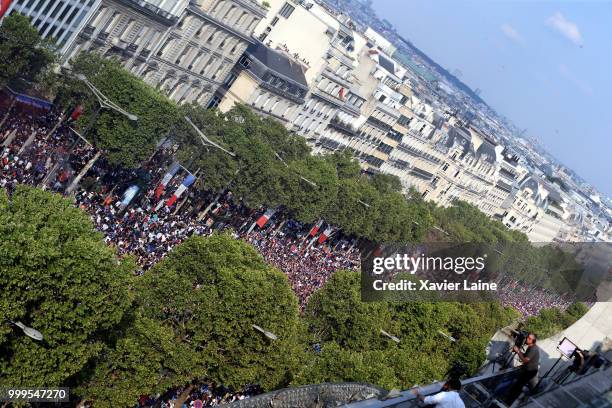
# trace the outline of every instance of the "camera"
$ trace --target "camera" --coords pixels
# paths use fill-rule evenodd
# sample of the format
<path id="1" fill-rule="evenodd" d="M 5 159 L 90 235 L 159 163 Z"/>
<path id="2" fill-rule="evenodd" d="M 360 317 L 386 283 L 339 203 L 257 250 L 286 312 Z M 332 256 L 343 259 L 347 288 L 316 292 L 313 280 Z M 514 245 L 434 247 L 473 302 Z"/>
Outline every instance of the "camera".
<path id="1" fill-rule="evenodd" d="M 524 345 L 526 341 L 529 334 L 529 332 L 524 330 L 519 330 L 521 331 L 514 331 L 512 332 L 512 336 L 514 339 L 514 345 L 520 348 Z"/>

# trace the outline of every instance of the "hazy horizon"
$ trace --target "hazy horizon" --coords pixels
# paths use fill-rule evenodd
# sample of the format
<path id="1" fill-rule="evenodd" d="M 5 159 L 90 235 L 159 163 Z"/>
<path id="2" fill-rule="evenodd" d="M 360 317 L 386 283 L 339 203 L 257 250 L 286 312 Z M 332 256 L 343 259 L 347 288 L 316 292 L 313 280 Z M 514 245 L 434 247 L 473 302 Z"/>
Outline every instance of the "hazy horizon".
<path id="1" fill-rule="evenodd" d="M 612 174 L 611 151 L 612 124 L 606 120 L 606 97 L 612 94 L 612 24 L 612 2 L 524 1 L 374 0 L 373 6 L 379 17 L 389 20 L 399 33 L 450 72 L 457 70 L 461 73 L 460 79 L 473 89 L 482 89 L 481 97 L 501 115 L 505 116 L 520 128 L 527 128 L 526 135 L 538 138 L 550 154 L 608 197 L 612 197 L 612 185 L 608 175 Z"/>

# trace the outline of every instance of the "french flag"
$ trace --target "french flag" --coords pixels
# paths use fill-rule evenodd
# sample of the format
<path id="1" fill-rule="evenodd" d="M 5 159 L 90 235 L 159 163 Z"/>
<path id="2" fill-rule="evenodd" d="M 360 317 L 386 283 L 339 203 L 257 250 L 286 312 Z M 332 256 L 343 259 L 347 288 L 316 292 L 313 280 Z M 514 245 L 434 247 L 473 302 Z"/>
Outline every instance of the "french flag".
<path id="1" fill-rule="evenodd" d="M 323 231 L 318 238 L 318 243 L 321 244 L 325 242 L 331 235 L 333 231 L 333 228 L 330 226 Z"/>
<path id="2" fill-rule="evenodd" d="M 180 167 L 180 165 L 176 162 L 172 164 L 172 165 L 162 179 L 159 185 L 156 189 L 155 192 L 155 196 L 158 201 L 159 199 L 164 192 L 165 188 L 168 184 L 170 181 L 178 171 Z"/>
<path id="3" fill-rule="evenodd" d="M 263 228 L 271 217 L 274 215 L 275 211 L 274 209 L 269 209 L 265 211 L 265 213 L 261 216 L 260 216 L 256 222 L 257 225 L 261 228 Z"/>
<path id="4" fill-rule="evenodd" d="M 318 232 L 322 226 L 323 222 L 322 220 L 319 220 L 311 229 L 308 235 L 311 237 L 314 237 Z"/>
<path id="5" fill-rule="evenodd" d="M 175 191 L 173 195 L 166 201 L 166 207 L 170 207 L 175 204 L 175 203 L 178 199 L 195 181 L 195 176 L 191 174 L 190 174 L 185 177 L 185 178 L 181 184 Z"/>

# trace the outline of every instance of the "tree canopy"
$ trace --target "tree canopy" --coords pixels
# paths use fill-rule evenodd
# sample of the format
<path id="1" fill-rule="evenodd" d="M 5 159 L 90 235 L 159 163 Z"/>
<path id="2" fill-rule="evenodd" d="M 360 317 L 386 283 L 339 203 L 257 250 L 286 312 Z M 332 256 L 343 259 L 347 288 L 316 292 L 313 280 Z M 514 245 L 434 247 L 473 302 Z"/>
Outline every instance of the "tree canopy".
<path id="1" fill-rule="evenodd" d="M 103 346 L 103 334 L 119 322 L 130 303 L 129 283 L 134 264 L 130 259 L 119 260 L 112 249 L 105 244 L 100 233 L 94 231 L 91 221 L 85 213 L 60 196 L 29 187 L 19 186 L 9 199 L 4 189 L 0 190 L 0 285 L 0 316 L 4 319 L 25 324 L 41 332 L 44 337 L 44 342 L 38 342 L 23 335 L 19 330 L 4 322 L 0 326 L 0 385 L 59 386 L 82 369 L 86 363 L 98 355 Z"/>
<path id="2" fill-rule="evenodd" d="M 132 321 L 120 336 L 115 347 L 101 359 L 89 381 L 80 391 L 86 399 L 91 399 L 102 406 L 122 406 L 144 393 L 159 392 L 198 380 L 206 380 L 236 388 L 249 384 L 259 384 L 265 389 L 273 389 L 287 383 L 298 368 L 301 352 L 298 341 L 301 330 L 297 301 L 284 274 L 265 264 L 259 254 L 249 245 L 225 235 L 214 235 L 208 238 L 192 237 L 179 246 L 137 282 L 135 288 L 136 298 Z M 278 340 L 270 340 L 253 328 L 253 323 L 278 336 Z M 123 390 L 120 396 L 115 389 Z"/>
<path id="3" fill-rule="evenodd" d="M 33 81 L 46 71 L 56 59 L 55 48 L 51 42 L 42 39 L 38 32 L 31 24 L 28 18 L 18 13 L 13 13 L 4 19 L 0 28 L 0 87 L 4 87 L 13 80 L 19 78 L 28 81 Z"/>
<path id="4" fill-rule="evenodd" d="M 170 99 L 122 67 L 118 61 L 105 58 L 95 53 L 79 53 L 70 63 L 72 73 L 61 76 L 62 80 L 55 102 L 67 109 L 72 109 L 81 104 L 85 111 L 79 120 L 79 125 L 87 131 L 86 138 L 104 151 L 106 157 L 111 164 L 129 168 L 137 168 L 150 157 L 159 142 L 168 136 L 178 119 L 178 108 Z M 77 75 L 83 75 L 110 100 L 124 110 L 137 116 L 138 120 L 133 121 L 122 114 L 107 108 L 100 109 L 98 100 L 84 82 L 78 79 Z M 99 118 L 95 114 L 99 109 Z"/>
<path id="5" fill-rule="evenodd" d="M 307 307 L 305 316 L 312 342 L 322 344 L 322 353 L 311 352 L 307 365 L 295 382 L 303 383 L 333 381 L 344 378 L 349 380 L 371 382 L 387 388 L 407 388 L 419 383 L 426 383 L 441 378 L 454 361 L 460 361 L 466 364 L 472 374 L 485 360 L 484 350 L 490 338 L 499 327 L 504 327 L 519 316 L 513 309 L 502 307 L 498 302 L 487 302 L 468 304 L 448 302 L 362 302 L 361 297 L 359 272 L 341 271 L 335 273 L 323 288 L 312 296 Z M 381 334 L 381 329 L 401 339 L 399 345 Z M 457 341 L 452 343 L 440 335 L 440 331 L 454 337 Z M 376 374 L 378 369 L 380 373 L 377 381 Z"/>

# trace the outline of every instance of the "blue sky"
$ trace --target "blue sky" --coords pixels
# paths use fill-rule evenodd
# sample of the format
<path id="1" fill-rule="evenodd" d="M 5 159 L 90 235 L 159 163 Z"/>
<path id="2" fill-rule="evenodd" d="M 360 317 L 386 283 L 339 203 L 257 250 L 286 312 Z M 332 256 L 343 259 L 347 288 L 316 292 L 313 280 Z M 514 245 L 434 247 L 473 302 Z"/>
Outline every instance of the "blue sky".
<path id="1" fill-rule="evenodd" d="M 568 1 L 488 0 L 374 0 L 373 6 L 379 16 L 390 21 L 400 33 L 441 65 L 453 72 L 456 68 L 462 72 L 462 80 L 473 88 L 480 88 L 485 101 L 520 127 L 528 129 L 528 134 L 539 138 L 550 153 L 608 196 L 612 196 L 612 48 L 612 1 L 602 0 Z"/>

